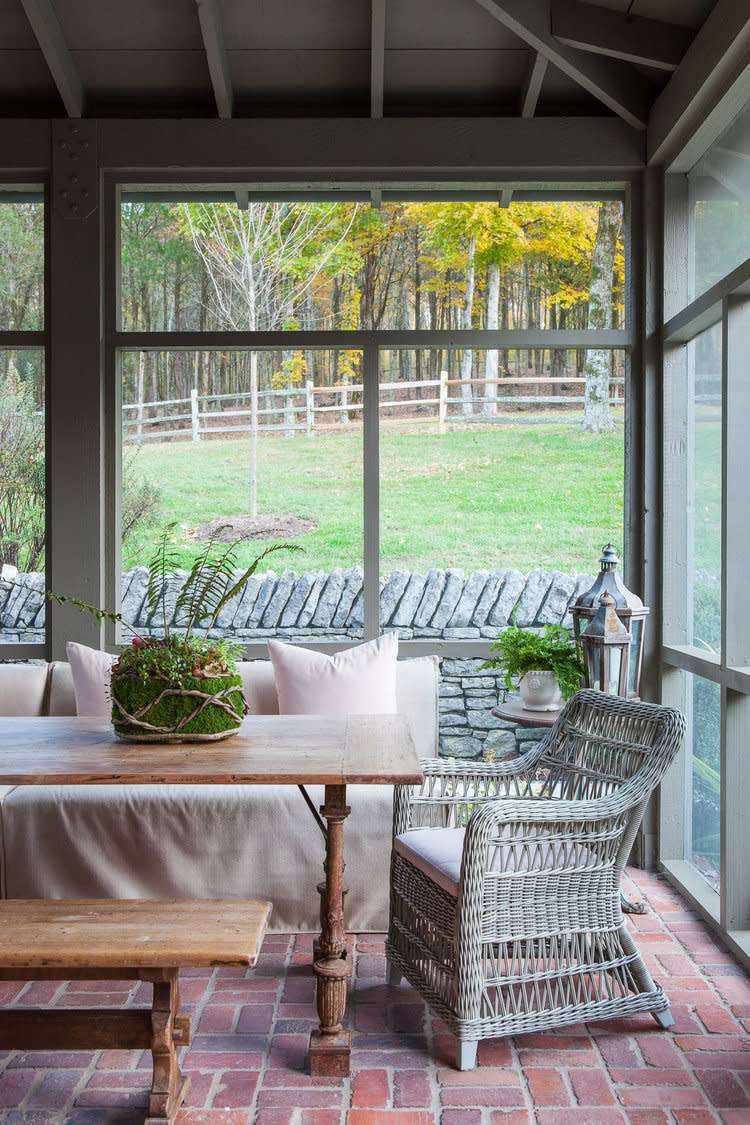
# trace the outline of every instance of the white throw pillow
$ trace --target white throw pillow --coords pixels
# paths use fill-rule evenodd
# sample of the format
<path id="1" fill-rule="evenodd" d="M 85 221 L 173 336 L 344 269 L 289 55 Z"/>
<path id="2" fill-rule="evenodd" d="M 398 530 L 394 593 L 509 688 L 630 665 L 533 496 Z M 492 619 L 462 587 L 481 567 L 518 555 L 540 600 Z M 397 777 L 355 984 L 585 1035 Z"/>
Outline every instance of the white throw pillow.
<path id="1" fill-rule="evenodd" d="M 85 646 L 75 642 L 67 642 L 66 649 L 72 673 L 77 715 L 109 718 L 111 714 L 111 703 L 109 694 L 110 674 L 112 665 L 117 658 L 111 654 Z"/>
<path id="2" fill-rule="evenodd" d="M 398 633 L 390 632 L 376 639 L 330 656 L 274 640 L 268 640 L 268 648 L 273 667 L 281 714 L 375 714 L 396 713 L 396 668 L 398 648 Z"/>

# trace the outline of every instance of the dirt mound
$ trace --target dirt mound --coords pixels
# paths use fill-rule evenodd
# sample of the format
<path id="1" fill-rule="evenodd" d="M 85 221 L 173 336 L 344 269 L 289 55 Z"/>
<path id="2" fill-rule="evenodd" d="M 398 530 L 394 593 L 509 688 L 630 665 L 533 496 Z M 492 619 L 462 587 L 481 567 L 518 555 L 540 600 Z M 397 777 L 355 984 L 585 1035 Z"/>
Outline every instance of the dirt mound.
<path id="1" fill-rule="evenodd" d="M 292 539 L 313 531 L 317 526 L 314 521 L 287 514 L 263 514 L 252 518 L 246 515 L 235 515 L 218 517 L 188 532 L 188 537 L 192 539 L 205 540 L 214 539 L 220 542 L 233 542 L 243 540 L 253 540 Z"/>

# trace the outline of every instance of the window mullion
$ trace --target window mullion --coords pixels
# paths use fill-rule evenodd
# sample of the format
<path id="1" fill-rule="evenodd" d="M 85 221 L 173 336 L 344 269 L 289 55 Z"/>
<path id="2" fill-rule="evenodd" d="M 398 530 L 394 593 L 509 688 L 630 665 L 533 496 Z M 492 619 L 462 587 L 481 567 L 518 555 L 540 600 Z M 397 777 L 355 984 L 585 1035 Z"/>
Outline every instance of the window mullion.
<path id="1" fill-rule="evenodd" d="M 378 636 L 380 630 L 379 609 L 379 485 L 380 481 L 379 450 L 379 352 L 378 346 L 370 345 L 363 348 L 363 474 L 364 600 L 364 640 Z"/>

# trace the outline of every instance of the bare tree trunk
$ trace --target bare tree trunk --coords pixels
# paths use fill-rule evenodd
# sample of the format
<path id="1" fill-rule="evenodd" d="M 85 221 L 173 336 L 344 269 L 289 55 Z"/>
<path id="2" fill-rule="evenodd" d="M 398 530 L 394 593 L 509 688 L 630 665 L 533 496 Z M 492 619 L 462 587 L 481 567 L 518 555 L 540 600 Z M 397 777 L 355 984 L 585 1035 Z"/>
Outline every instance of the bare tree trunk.
<path id="1" fill-rule="evenodd" d="M 496 415 L 497 409 L 498 389 L 497 385 L 499 352 L 496 348 L 487 349 L 485 364 L 485 387 L 483 412 L 487 415 Z M 496 330 L 498 326 L 499 298 L 500 284 L 500 265 L 496 262 L 490 262 L 488 266 L 487 295 L 487 307 L 486 326 L 488 330 Z"/>
<path id="2" fill-rule="evenodd" d="M 250 380 L 251 416 L 249 462 L 249 515 L 253 520 L 257 515 L 257 479 L 258 475 L 257 468 L 258 428 L 258 352 L 253 350 L 250 354 Z"/>
<path id="3" fill-rule="evenodd" d="M 249 462 L 249 513 L 251 520 L 257 517 L 258 440 L 258 352 L 253 350 L 250 354 L 250 378 L 251 412 Z M 248 256 L 245 263 L 247 282 L 248 306 L 248 327 L 251 332 L 256 330 L 257 321 L 256 302 L 256 282 L 253 258 Z"/>
<path id="4" fill-rule="evenodd" d="M 608 329 L 612 323 L 612 279 L 622 214 L 619 202 L 603 202 L 600 207 L 597 231 L 592 258 L 588 310 L 588 329 Z M 611 432 L 615 426 L 610 414 L 609 399 L 610 359 L 609 350 L 588 348 L 585 366 L 585 396 L 582 429 L 587 432 Z"/>
<path id="5" fill-rule="evenodd" d="M 465 329 L 472 329 L 472 313 L 475 279 L 475 255 L 476 239 L 472 233 L 469 240 L 467 260 L 465 301 L 461 326 Z M 469 418 L 473 412 L 471 385 L 471 380 L 473 364 L 473 350 L 465 349 L 462 354 L 461 378 L 462 415 Z"/>

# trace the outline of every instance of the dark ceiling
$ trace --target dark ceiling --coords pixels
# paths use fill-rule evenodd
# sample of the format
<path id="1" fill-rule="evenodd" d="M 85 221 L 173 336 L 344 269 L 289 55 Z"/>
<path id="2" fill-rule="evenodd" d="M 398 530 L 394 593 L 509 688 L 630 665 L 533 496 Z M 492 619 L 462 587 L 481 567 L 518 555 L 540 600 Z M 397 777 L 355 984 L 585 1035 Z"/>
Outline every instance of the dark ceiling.
<path id="1" fill-rule="evenodd" d="M 590 3 L 569 0 L 128 0 L 0 0 L 0 115 L 7 117 L 97 117 L 482 116 L 616 115 L 644 128 L 650 107 L 714 6 L 713 0 L 605 0 Z"/>

